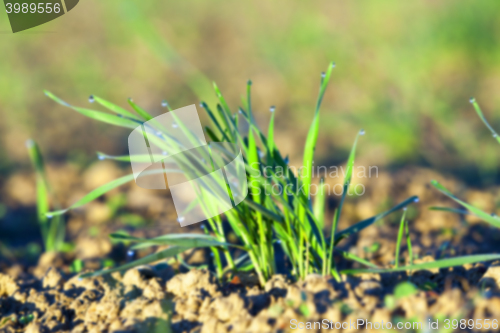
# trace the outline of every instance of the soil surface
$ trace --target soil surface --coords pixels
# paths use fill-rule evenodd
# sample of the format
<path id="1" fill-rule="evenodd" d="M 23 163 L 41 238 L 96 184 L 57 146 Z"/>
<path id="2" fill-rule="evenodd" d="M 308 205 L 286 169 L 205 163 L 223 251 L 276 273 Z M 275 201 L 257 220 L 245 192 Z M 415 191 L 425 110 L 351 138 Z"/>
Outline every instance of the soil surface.
<path id="1" fill-rule="evenodd" d="M 160 265 L 129 270 L 123 276 L 119 273 L 97 278 L 80 279 L 76 276 L 66 276 L 51 268 L 42 278 L 15 278 L 0 274 L 0 310 L 4 332 L 204 332 L 292 332 L 292 323 L 321 322 L 325 319 L 334 323 L 355 322 L 360 319 L 376 322 L 394 323 L 398 321 L 425 322 L 430 314 L 437 314 L 446 318 L 494 319 L 500 317 L 500 294 L 497 289 L 500 278 L 500 266 L 477 265 L 433 272 L 429 271 L 417 272 L 410 276 L 403 274 L 366 275 L 358 277 L 349 277 L 338 283 L 331 279 L 317 275 L 310 275 L 303 281 L 291 283 L 282 275 L 277 275 L 267 282 L 264 289 L 259 288 L 252 276 L 235 276 L 231 282 L 221 283 L 208 271 L 195 269 L 172 276 L 165 265 Z M 420 290 L 396 300 L 393 295 L 395 285 L 407 279 L 424 289 L 432 285 L 427 291 Z M 345 329 L 346 332 L 364 331 L 365 326 L 356 329 Z M 23 325 L 23 319 L 30 315 L 32 321 Z M 482 291 L 478 290 L 477 285 L 481 285 Z M 313 328 L 310 332 L 321 331 Z"/>
<path id="2" fill-rule="evenodd" d="M 34 188 L 29 174 L 16 174 L 3 182 L 2 201 L 8 205 L 9 211 L 2 221 L 3 242 L 11 241 L 9 248 L 0 246 L 0 332 L 282 332 L 295 331 L 293 324 L 321 322 L 343 323 L 360 319 L 377 323 L 420 322 L 425 325 L 430 320 L 438 320 L 442 329 L 445 319 L 500 319 L 500 263 L 493 262 L 441 270 L 343 277 L 342 283 L 329 278 L 311 274 L 303 281 L 291 281 L 289 276 L 277 274 L 261 289 L 254 276 L 245 273 L 219 280 L 205 269 L 186 270 L 163 262 L 97 278 L 81 279 L 69 268 L 75 259 L 83 260 L 83 272 L 102 268 L 104 259 L 112 259 L 116 265 L 128 261 L 126 245 L 111 243 L 106 234 L 123 228 L 135 236 L 147 237 L 176 232 L 201 232 L 199 225 L 181 228 L 175 223 L 157 223 L 153 221 L 175 220 L 175 214 L 164 193 L 143 191 L 129 185 L 106 195 L 105 200 L 95 202 L 67 215 L 67 239 L 75 244 L 74 250 L 64 254 L 44 253 L 31 260 L 19 250 L 27 246 L 16 239 L 30 238 L 34 226 L 27 224 L 34 211 L 32 196 Z M 431 179 L 436 179 L 458 196 L 486 211 L 494 213 L 500 191 L 498 187 L 477 190 L 468 188 L 458 181 L 426 169 L 411 168 L 391 175 L 381 172 L 376 179 L 355 179 L 354 183 L 365 184 L 366 194 L 346 200 L 339 230 L 381 212 L 412 195 L 418 195 L 421 201 L 407 209 L 415 263 L 460 255 L 499 252 L 500 232 L 474 217 L 428 210 L 430 206 L 456 207 L 452 202 L 428 185 Z M 343 242 L 341 248 L 383 267 L 393 267 L 396 238 L 401 213 L 394 213 L 389 217 Z M 79 192 L 60 196 L 60 204 L 65 207 L 90 189 L 121 175 L 121 171 L 106 163 L 86 170 L 83 174 L 69 166 L 48 168 L 50 173 L 57 173 L 60 183 L 54 185 L 57 194 L 65 188 Z M 183 256 L 187 262 L 193 265 L 212 262 L 206 251 L 196 251 Z M 106 202 L 121 196 L 126 196 L 125 204 L 116 213 Z M 123 219 L 135 214 L 153 222 L 132 226 Z M 397 290 L 405 280 L 418 288 L 402 294 Z M 340 268 L 359 267 L 340 258 L 335 258 Z M 314 327 L 299 331 L 324 332 L 332 330 Z M 365 326 L 343 329 L 347 332 L 365 331 Z M 408 263 L 408 251 L 404 245 L 401 256 Z M 330 209 L 336 206 L 335 196 L 329 203 Z M 343 179 L 328 180 L 332 184 Z M 34 232 L 33 239 L 40 237 Z"/>

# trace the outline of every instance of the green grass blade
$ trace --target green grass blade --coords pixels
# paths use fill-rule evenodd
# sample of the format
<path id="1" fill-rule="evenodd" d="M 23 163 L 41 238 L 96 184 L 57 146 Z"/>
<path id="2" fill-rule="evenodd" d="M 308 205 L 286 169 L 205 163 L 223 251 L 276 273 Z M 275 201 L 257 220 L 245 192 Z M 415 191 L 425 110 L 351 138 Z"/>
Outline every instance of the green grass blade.
<path id="1" fill-rule="evenodd" d="M 115 233 L 112 233 L 108 236 L 113 240 L 119 241 L 136 242 L 143 242 L 157 240 L 171 241 L 175 242 L 184 239 L 207 240 L 216 240 L 216 237 L 206 234 L 171 234 L 159 236 L 151 239 L 141 238 L 132 236 L 119 232 Z M 165 243 L 165 245 L 178 245 L 180 244 L 169 243 Z"/>
<path id="2" fill-rule="evenodd" d="M 430 209 L 429 210 L 437 211 L 441 211 L 454 213 L 466 215 L 472 215 L 469 211 L 461 209 L 452 208 L 448 207 L 444 207 L 432 206 L 428 208 Z"/>
<path id="3" fill-rule="evenodd" d="M 137 244 L 132 247 L 132 249 L 136 249 L 154 246 L 175 245 L 183 247 L 187 247 L 194 248 L 200 247 L 233 246 L 233 244 L 228 243 L 219 241 L 218 239 L 212 236 L 206 237 L 197 237 L 196 235 L 186 234 L 176 234 L 172 235 L 161 236 L 151 239 L 146 239 L 137 243 Z M 241 247 L 236 245 L 235 245 L 235 247 Z"/>
<path id="4" fill-rule="evenodd" d="M 48 251 L 53 250 L 53 246 L 48 239 L 49 233 L 48 219 L 46 215 L 49 209 L 48 187 L 42 155 L 37 144 L 32 140 L 28 140 L 26 144 L 31 162 L 35 168 L 36 178 L 36 191 L 37 213 L 38 222 L 40 226 L 45 248 Z"/>
<path id="5" fill-rule="evenodd" d="M 260 162 L 258 156 L 258 151 L 256 143 L 254 138 L 253 131 L 250 129 L 248 137 L 248 141 L 249 153 L 247 157 L 248 164 L 250 168 L 249 177 L 250 184 L 249 185 L 250 191 L 252 195 L 254 201 L 260 204 L 261 202 L 261 192 L 260 188 L 261 182 L 260 175 L 261 177 L 260 166 Z"/>
<path id="6" fill-rule="evenodd" d="M 155 161 L 158 161 L 166 157 L 164 155 L 154 154 L 149 155 L 149 154 L 126 155 L 118 156 L 109 155 L 101 152 L 97 152 L 98 159 L 101 160 L 107 160 L 105 159 L 113 160 L 121 162 L 130 162 L 149 163 L 151 162 L 151 158 L 152 156 Z"/>
<path id="7" fill-rule="evenodd" d="M 90 97 L 93 98 L 95 102 L 96 102 L 111 111 L 122 116 L 132 118 L 137 120 L 141 120 L 136 115 L 116 105 L 97 96 L 94 95 Z"/>
<path id="8" fill-rule="evenodd" d="M 486 222 L 500 229 L 500 218 L 496 217 L 484 212 L 477 208 L 461 200 L 454 196 L 451 192 L 438 182 L 436 180 L 432 180 L 431 183 L 435 188 L 455 201 L 461 205 L 469 211 L 474 215 L 480 218 Z"/>
<path id="9" fill-rule="evenodd" d="M 326 195 L 324 179 L 322 177 L 318 188 L 318 193 L 315 198 L 313 209 L 314 215 L 318 224 L 318 228 L 320 229 L 324 229 L 325 209 Z"/>
<path id="10" fill-rule="evenodd" d="M 418 202 L 418 196 L 413 196 L 400 203 L 389 210 L 368 219 L 362 221 L 352 226 L 345 229 L 339 233 L 335 234 L 335 245 L 341 240 L 353 234 L 357 233 L 381 219 L 385 217 L 393 212 L 405 207 L 414 202 Z"/>
<path id="11" fill-rule="evenodd" d="M 349 252 L 337 250 L 335 251 L 340 252 L 343 257 L 344 258 L 350 260 L 355 261 L 364 265 L 370 267 L 378 269 L 380 267 L 376 265 L 351 253 Z"/>
<path id="12" fill-rule="evenodd" d="M 83 278 L 95 277 L 115 272 L 127 270 L 133 268 L 137 266 L 149 264 L 160 260 L 168 258 L 173 257 L 189 249 L 189 247 L 183 247 L 173 246 L 166 249 L 134 261 L 115 268 L 103 270 L 91 273 L 82 274 L 80 277 Z"/>
<path id="13" fill-rule="evenodd" d="M 413 265 L 413 254 L 411 241 L 409 229 L 409 223 L 407 220 L 406 225 L 406 238 L 408 251 L 409 261 L 410 265 Z"/>
<path id="14" fill-rule="evenodd" d="M 221 142 L 221 139 L 214 133 L 210 127 L 206 126 L 205 129 L 205 131 L 208 136 L 212 141 L 217 142 Z"/>
<path id="15" fill-rule="evenodd" d="M 247 108 L 249 115 L 250 123 L 254 123 L 253 113 L 251 101 L 251 92 L 252 82 L 253 81 L 249 80 L 247 82 Z"/>
<path id="16" fill-rule="evenodd" d="M 354 167 L 354 162 L 357 143 L 359 137 L 362 132 L 360 131 L 356 136 L 355 140 L 350 153 L 346 166 L 347 170 L 343 185 L 343 190 L 340 202 L 338 207 L 335 212 L 332 224 L 332 234 L 336 234 L 338 222 L 339 222 L 342 209 L 350 184 Z M 335 238 L 331 238 L 327 262 L 327 271 L 330 272 L 332 267 L 334 258 L 333 257 L 336 241 L 335 243 Z"/>
<path id="17" fill-rule="evenodd" d="M 92 191 L 79 200 L 69 207 L 65 209 L 49 212 L 45 214 L 48 216 L 54 216 L 61 215 L 71 210 L 82 206 L 94 200 L 104 194 L 130 181 L 134 180 L 134 174 L 123 176 L 106 184 L 103 185 Z M 166 172 L 181 172 L 181 170 L 168 170 L 156 170 L 148 171 L 141 173 L 144 175 L 150 174 L 154 174 Z"/>
<path id="18" fill-rule="evenodd" d="M 133 101 L 130 97 L 128 100 L 129 105 L 133 108 L 136 113 L 146 121 L 148 121 L 154 118 L 154 117 L 135 103 Z"/>
<path id="19" fill-rule="evenodd" d="M 496 141 L 500 143 L 500 138 L 497 133 L 491 126 L 486 119 L 479 105 L 476 101 L 475 98 L 471 98 L 470 101 L 471 103 L 474 107 L 477 113 L 480 118 L 490 131 L 492 135 L 496 140 Z"/>
<path id="20" fill-rule="evenodd" d="M 405 224 L 406 210 L 404 210 L 400 223 L 400 225 L 397 240 L 395 256 L 395 266 L 397 269 L 399 265 L 399 261 L 401 242 L 403 237 L 404 229 Z"/>
<path id="21" fill-rule="evenodd" d="M 216 93 L 217 98 L 218 98 L 220 103 L 227 115 L 229 115 L 231 114 L 230 109 L 221 92 L 215 82 L 213 82 L 213 86 Z"/>
<path id="22" fill-rule="evenodd" d="M 253 209 L 264 216 L 274 221 L 282 223 L 283 222 L 283 218 L 279 215 L 269 210 L 268 209 L 252 200 L 253 199 L 246 198 L 243 202 Z"/>
<path id="23" fill-rule="evenodd" d="M 324 94 L 329 81 L 334 64 L 332 63 L 329 67 L 322 80 L 319 94 L 316 106 L 315 114 L 307 136 L 306 141 L 304 152 L 303 165 L 306 171 L 304 175 L 302 175 L 302 180 L 304 184 L 304 188 L 306 192 L 306 196 L 310 195 L 309 194 L 309 188 L 311 183 L 312 171 L 312 165 L 314 157 L 314 153 L 317 141 L 319 129 L 319 111 Z"/>
<path id="24" fill-rule="evenodd" d="M 81 114 L 97 121 L 106 123 L 121 127 L 136 129 L 135 128 L 140 124 L 128 118 L 121 117 L 107 113 L 86 109 L 73 106 L 62 100 L 51 93 L 45 90 L 45 94 L 50 98 L 62 105 L 70 108 L 76 111 Z"/>
<path id="25" fill-rule="evenodd" d="M 275 110 L 273 106 L 271 117 L 269 124 L 267 140 L 267 144 L 268 152 L 271 158 L 272 159 L 274 155 L 275 146 L 274 139 L 274 126 Z"/>
<path id="26" fill-rule="evenodd" d="M 248 138 L 249 155 L 246 157 L 251 170 L 249 174 L 249 191 L 252 195 L 252 199 L 257 205 L 261 205 L 261 181 L 260 164 L 258 156 L 258 152 L 252 129 L 250 127 Z M 261 256 L 260 255 L 261 267 L 266 268 L 271 259 L 268 244 L 268 232 L 266 224 L 262 216 L 261 210 L 257 210 L 256 220 L 259 236 L 258 244 L 259 244 Z M 269 273 L 267 269 L 264 269 L 265 277 Z M 247 200 L 244 201 L 250 203 L 251 199 Z"/>
<path id="27" fill-rule="evenodd" d="M 213 112 L 204 101 L 201 104 L 204 109 L 209 116 L 211 120 L 223 137 L 225 141 L 230 142 L 231 142 L 231 140 L 227 135 L 226 131 L 222 128 L 220 123 L 219 121 Z"/>
<path id="28" fill-rule="evenodd" d="M 377 269 L 349 269 L 341 271 L 344 274 L 360 274 L 377 273 L 375 274 L 384 273 L 388 273 L 406 271 L 410 271 L 425 270 L 447 268 L 457 266 L 461 266 L 467 264 L 471 264 L 481 262 L 491 261 L 500 259 L 500 254 L 482 254 L 478 255 L 474 255 L 451 258 L 443 259 L 431 262 L 427 262 L 419 264 L 397 267 L 399 268 Z"/>
<path id="29" fill-rule="evenodd" d="M 49 199 L 51 193 L 44 166 L 43 157 L 37 144 L 32 140 L 28 140 L 26 144 L 31 161 L 34 166 L 36 175 L 37 208 L 37 215 L 46 252 L 47 251 L 55 251 L 59 250 L 64 242 L 65 232 L 65 228 L 64 221 L 59 216 L 49 219 L 46 214 L 50 208 Z M 54 204 L 56 208 L 58 208 L 57 204 Z"/>

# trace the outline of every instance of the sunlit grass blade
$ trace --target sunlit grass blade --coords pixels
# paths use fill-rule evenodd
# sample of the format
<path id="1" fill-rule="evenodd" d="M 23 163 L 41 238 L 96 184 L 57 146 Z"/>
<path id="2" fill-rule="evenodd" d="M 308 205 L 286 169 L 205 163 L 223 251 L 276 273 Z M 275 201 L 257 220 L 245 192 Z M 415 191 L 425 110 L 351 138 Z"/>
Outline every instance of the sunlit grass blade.
<path id="1" fill-rule="evenodd" d="M 127 270 L 138 266 L 143 265 L 149 264 L 160 260 L 168 258 L 173 257 L 189 249 L 189 247 L 172 246 L 166 249 L 131 262 L 115 268 L 103 270 L 91 273 L 86 273 L 81 275 L 80 277 L 83 278 L 95 277 L 115 272 Z"/>
<path id="2" fill-rule="evenodd" d="M 133 180 L 135 175 L 131 174 L 129 175 L 123 176 L 106 184 L 103 185 L 92 191 L 66 209 L 59 210 L 45 213 L 48 216 L 54 216 L 63 214 L 69 211 L 80 207 L 92 201 L 108 192 Z M 170 169 L 172 170 L 166 169 L 168 170 L 159 170 L 145 171 L 140 175 L 148 175 L 161 173 L 166 172 L 176 172 L 180 173 L 182 170 Z"/>
<path id="3" fill-rule="evenodd" d="M 357 256 L 351 253 L 346 251 L 336 250 L 337 252 L 341 253 L 342 257 L 349 260 L 355 261 L 364 265 L 370 267 L 378 269 L 380 267 L 379 266 Z"/>
<path id="4" fill-rule="evenodd" d="M 116 240 L 132 242 L 141 242 L 157 240 L 163 240 L 168 241 L 170 240 L 174 242 L 178 241 L 182 239 L 197 239 L 210 240 L 215 239 L 213 236 L 205 234 L 172 234 L 164 235 L 149 239 L 131 236 L 123 233 L 118 232 L 116 233 L 111 233 L 109 236 L 111 239 Z M 164 245 L 180 245 L 172 243 L 167 244 Z"/>
<path id="5" fill-rule="evenodd" d="M 249 190 L 252 195 L 252 199 L 258 204 L 262 204 L 261 191 L 261 180 L 260 165 L 257 148 L 252 129 L 249 129 L 248 142 L 249 152 L 247 158 L 248 163 L 251 169 L 249 177 Z M 268 245 L 268 239 L 267 241 L 268 232 L 267 227 L 260 210 L 257 210 L 256 219 L 259 236 L 258 242 L 260 247 L 261 256 L 260 258 L 262 267 L 266 267 L 271 260 Z M 264 271 L 266 276 L 269 272 L 266 270 Z"/>
<path id="6" fill-rule="evenodd" d="M 174 245 L 185 247 L 193 247 L 220 246 L 233 246 L 233 244 L 219 241 L 216 237 L 204 234 L 173 234 L 165 235 L 149 239 L 143 239 L 121 234 L 111 234 L 110 237 L 114 240 L 119 240 L 133 242 L 137 243 L 137 245 L 133 246 L 133 249 L 155 246 Z M 241 247 L 236 245 L 235 245 L 237 247 Z"/>
<path id="7" fill-rule="evenodd" d="M 252 82 L 253 81 L 249 80 L 247 82 L 247 105 L 248 115 L 250 122 L 250 123 L 254 123 L 253 113 L 251 99 L 251 92 Z"/>
<path id="8" fill-rule="evenodd" d="M 469 211 L 461 209 L 446 207 L 431 206 L 430 208 L 429 206 L 429 210 L 437 211 L 441 211 L 454 213 L 466 215 L 472 215 Z"/>
<path id="9" fill-rule="evenodd" d="M 153 239 L 138 243 L 130 248 L 135 250 L 154 246 L 175 245 L 185 247 L 193 247 L 191 248 L 200 247 L 224 247 L 233 246 L 233 244 L 219 241 L 215 238 L 211 239 L 205 239 L 188 238 L 184 239 Z M 234 247 L 240 247 L 241 246 L 234 245 Z"/>
<path id="10" fill-rule="evenodd" d="M 395 256 L 395 268 L 398 268 L 399 264 L 399 260 L 401 243 L 403 237 L 405 224 L 406 210 L 404 210 L 400 223 L 398 235 L 397 240 Z"/>
<path id="11" fill-rule="evenodd" d="M 396 268 L 390 268 L 386 269 L 382 268 L 378 269 L 350 269 L 344 270 L 340 273 L 347 274 L 353 274 L 386 273 L 406 271 L 428 270 L 433 269 L 438 269 L 447 268 L 469 264 L 491 261 L 500 259 L 500 254 L 483 254 L 479 255 L 475 255 L 465 256 L 443 259 L 431 262 L 427 262 L 419 264 L 403 266 Z"/>
<path id="12" fill-rule="evenodd" d="M 325 92 L 331 75 L 332 69 L 336 66 L 332 62 L 328 68 L 328 69 L 321 81 L 320 90 L 316 106 L 315 113 L 313 120 L 308 132 L 305 145 L 303 161 L 303 166 L 306 170 L 304 176 L 303 174 L 302 179 L 306 193 L 307 197 L 309 193 L 309 188 L 311 183 L 312 171 L 312 164 L 314 157 L 314 153 L 318 137 L 320 120 L 319 119 L 319 111 L 322 101 Z"/>
<path id="13" fill-rule="evenodd" d="M 26 144 L 31 161 L 34 166 L 36 175 L 37 208 L 37 216 L 40 227 L 43 240 L 46 251 L 56 251 L 61 250 L 65 236 L 65 227 L 64 222 L 61 217 L 48 218 L 47 213 L 50 208 L 49 198 L 51 193 L 44 166 L 43 157 L 37 144 L 32 140 L 28 140 Z M 57 204 L 52 203 L 57 207 Z"/>
<path id="14" fill-rule="evenodd" d="M 385 217 L 393 212 L 405 207 L 412 203 L 418 202 L 418 196 L 413 196 L 395 206 L 387 211 L 370 218 L 357 223 L 352 226 L 347 228 L 340 232 L 335 234 L 335 245 L 341 240 L 353 234 L 357 233 L 381 219 Z"/>
<path id="15" fill-rule="evenodd" d="M 277 222 L 283 222 L 283 218 L 280 216 L 269 210 L 263 206 L 259 204 L 248 198 L 247 197 L 244 201 L 247 205 L 255 210 L 259 213 L 268 218 Z"/>
<path id="16" fill-rule="evenodd" d="M 347 169 L 343 185 L 343 190 L 339 204 L 339 205 L 335 212 L 332 224 L 332 234 L 336 234 L 337 226 L 339 221 L 343 206 L 352 178 L 352 172 L 353 174 L 355 156 L 357 143 L 358 139 L 362 132 L 360 131 L 356 136 L 355 140 L 353 145 L 346 165 L 346 169 Z M 327 272 L 331 271 L 333 263 L 333 256 L 335 245 L 335 239 L 331 237 L 330 244 L 329 253 L 329 257 L 327 263 Z"/>
<path id="17" fill-rule="evenodd" d="M 45 90 L 45 94 L 50 98 L 62 105 L 70 108 L 74 110 L 83 115 L 95 120 L 106 123 L 121 127 L 132 128 L 136 128 L 138 125 L 138 123 L 128 118 L 120 117 L 116 115 L 111 114 L 73 106 L 62 100 L 51 93 Z"/>
<path id="18" fill-rule="evenodd" d="M 318 224 L 318 228 L 323 230 L 324 226 L 325 212 L 326 192 L 325 187 L 325 183 L 323 178 L 321 178 L 320 183 L 318 187 L 318 192 L 315 198 L 313 209 L 314 215 Z"/>
<path id="19" fill-rule="evenodd" d="M 139 106 L 130 98 L 128 100 L 129 105 L 133 108 L 136 113 L 146 121 L 153 119 L 153 116 L 149 114 L 149 113 Z"/>
<path id="20" fill-rule="evenodd" d="M 201 105 L 205 110 L 209 116 L 213 123 L 221 134 L 225 140 L 225 141 L 230 142 L 231 142 L 231 139 L 228 137 L 226 132 L 222 127 L 219 121 L 213 112 L 204 101 L 203 103 L 202 101 Z"/>
<path id="21" fill-rule="evenodd" d="M 273 158 L 274 154 L 275 147 L 274 138 L 274 126 L 275 110 L 273 106 L 272 108 L 271 117 L 270 119 L 268 131 L 267 142 L 268 152 L 271 158 Z"/>
<path id="22" fill-rule="evenodd" d="M 413 265 L 413 253 L 412 246 L 409 229 L 409 223 L 407 220 L 405 230 L 406 228 L 406 237 L 408 252 L 409 260 L 409 264 L 412 265 Z"/>
<path id="23" fill-rule="evenodd" d="M 228 115 L 230 115 L 230 109 L 221 92 L 215 82 L 213 82 L 213 86 L 216 93 L 217 98 L 218 98 L 221 105 Z"/>
<path id="24" fill-rule="evenodd" d="M 206 126 L 205 129 L 205 131 L 208 136 L 212 141 L 217 142 L 221 142 L 221 139 L 214 133 L 210 127 Z"/>
<path id="25" fill-rule="evenodd" d="M 490 131 L 495 140 L 500 143 L 500 138 L 497 133 L 493 128 L 488 122 L 485 117 L 479 105 L 475 99 L 476 98 L 471 98 L 470 101 L 471 103 L 474 107 L 477 113 L 480 118 Z"/>
<path id="26" fill-rule="evenodd" d="M 469 211 L 473 215 L 474 215 L 496 227 L 500 228 L 500 218 L 496 217 L 484 212 L 477 208 L 459 199 L 455 196 L 447 189 L 445 187 L 435 180 L 432 180 L 431 183 L 435 188 L 455 201 L 461 205 Z"/>
<path id="27" fill-rule="evenodd" d="M 106 160 L 106 159 L 118 161 L 123 162 L 131 162 L 150 163 L 151 161 L 151 157 L 156 161 L 158 161 L 166 157 L 164 155 L 154 154 L 148 155 L 150 154 L 141 154 L 129 155 L 115 156 L 106 154 L 101 152 L 97 152 L 98 159 L 102 160 Z"/>
<path id="28" fill-rule="evenodd" d="M 90 97 L 96 102 L 111 111 L 120 115 L 138 120 L 141 120 L 136 115 L 116 105 L 97 96 L 93 95 Z"/>
<path id="29" fill-rule="evenodd" d="M 28 140 L 26 143 L 30 159 L 35 169 L 36 177 L 36 188 L 37 216 L 46 250 L 52 250 L 53 244 L 48 244 L 48 238 L 49 232 L 48 219 L 46 215 L 49 209 L 48 186 L 45 171 L 43 159 L 38 146 L 33 140 Z"/>
<path id="30" fill-rule="evenodd" d="M 226 213 L 229 222 L 233 230 L 243 242 L 248 249 L 248 254 L 253 264 L 261 285 L 264 285 L 266 280 L 264 276 L 263 269 L 260 264 L 260 261 L 258 255 L 258 246 L 254 240 L 252 233 L 250 229 L 246 224 L 242 222 L 242 216 L 240 216 L 234 208 Z"/>

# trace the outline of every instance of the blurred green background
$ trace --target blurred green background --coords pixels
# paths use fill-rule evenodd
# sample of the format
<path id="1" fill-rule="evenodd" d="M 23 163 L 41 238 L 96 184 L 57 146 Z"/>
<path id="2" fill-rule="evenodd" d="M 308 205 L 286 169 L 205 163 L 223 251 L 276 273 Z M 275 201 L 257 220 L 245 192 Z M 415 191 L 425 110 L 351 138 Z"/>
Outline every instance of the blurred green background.
<path id="1" fill-rule="evenodd" d="M 31 136 L 38 142 L 47 158 L 53 161 L 72 161 L 85 165 L 96 160 L 95 150 L 113 154 L 127 153 L 126 131 L 97 123 L 55 103 L 42 95 L 45 88 L 73 104 L 88 107 L 88 95 L 95 94 L 125 107 L 128 96 L 154 114 L 163 113 L 160 103 L 165 98 L 175 108 L 203 101 L 214 101 L 210 81 L 216 81 L 235 111 L 248 79 L 252 79 L 255 108 L 263 127 L 267 126 L 269 105 L 277 105 L 277 143 L 298 162 L 313 113 L 321 73 L 332 60 L 337 64 L 322 110 L 320 142 L 316 162 L 336 163 L 344 159 L 357 130 L 364 128 L 368 135 L 360 144 L 360 157 L 369 164 L 393 168 L 414 164 L 428 166 L 442 172 L 458 173 L 470 181 L 487 183 L 497 179 L 497 147 L 467 101 L 472 96 L 476 97 L 494 127 L 500 129 L 500 73 L 500 4 L 499 0 L 425 1 L 240 1 L 197 1 L 82 0 L 74 10 L 60 18 L 42 26 L 15 34 L 11 33 L 6 13 L 0 14 L 0 74 L 0 169 L 3 177 L 21 167 L 30 168 L 24 142 Z"/>

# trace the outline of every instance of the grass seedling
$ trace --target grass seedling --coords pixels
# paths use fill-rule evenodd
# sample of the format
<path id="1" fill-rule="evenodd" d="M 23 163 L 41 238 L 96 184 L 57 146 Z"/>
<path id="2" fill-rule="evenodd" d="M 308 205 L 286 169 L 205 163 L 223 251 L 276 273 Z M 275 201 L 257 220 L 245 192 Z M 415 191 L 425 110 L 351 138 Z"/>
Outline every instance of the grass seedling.
<path id="1" fill-rule="evenodd" d="M 409 229 L 409 223 L 410 222 L 406 221 L 405 231 L 407 244 L 409 260 L 409 264 L 412 265 L 413 265 L 413 257 L 414 259 L 413 253 L 411 241 Z"/>
<path id="2" fill-rule="evenodd" d="M 411 242 L 409 229 L 408 220 L 406 220 L 406 214 L 407 210 L 405 208 L 400 221 L 399 229 L 396 246 L 395 255 L 395 268 L 398 268 L 400 263 L 400 258 L 401 244 L 404 236 L 406 240 L 408 252 L 409 260 L 410 265 L 413 265 L 413 254 Z"/>
<path id="3" fill-rule="evenodd" d="M 21 316 L 18 321 L 20 322 L 19 323 L 25 326 L 29 324 L 34 319 L 34 315 L 32 314 L 28 314 L 24 316 Z"/>
<path id="4" fill-rule="evenodd" d="M 405 221 L 406 214 L 406 210 L 404 210 L 400 223 L 396 247 L 395 258 L 395 268 L 398 268 L 399 266 L 399 259 L 401 246 L 401 242 L 403 238 L 404 231 L 406 222 Z"/>
<path id="5" fill-rule="evenodd" d="M 43 157 L 37 144 L 32 140 L 28 140 L 26 143 L 31 162 L 34 167 L 36 175 L 36 188 L 37 216 L 40 227 L 42 237 L 44 242 L 45 251 L 62 251 L 68 246 L 64 243 L 65 231 L 65 226 L 61 215 L 56 215 L 54 216 L 49 213 L 49 199 L 51 192 L 47 179 L 43 158 Z"/>
<path id="6" fill-rule="evenodd" d="M 352 177 L 357 141 L 364 131 L 357 133 L 347 163 L 347 169 L 343 185 L 343 192 L 333 218 L 332 226 L 328 233 L 325 227 L 325 205 L 327 185 L 320 180 L 319 193 L 313 201 L 310 189 L 312 182 L 312 169 L 320 122 L 320 108 L 334 66 L 333 62 L 321 76 L 320 87 L 313 120 L 308 133 L 304 149 L 303 166 L 298 173 L 292 170 L 274 142 L 274 129 L 275 107 L 271 108 L 270 123 L 267 136 L 260 129 L 253 114 L 251 98 L 251 80 L 247 84 L 247 93 L 242 106 L 233 113 L 218 87 L 213 84 L 218 103 L 213 109 L 205 102 L 199 103 L 213 124 L 205 128 L 206 134 L 212 141 L 236 143 L 242 152 L 249 189 L 249 195 L 232 209 L 224 213 L 224 217 L 239 241 L 231 243 L 226 239 L 222 215 L 207 219 L 204 234 L 186 234 L 164 235 L 149 240 L 122 234 L 111 234 L 112 239 L 134 244 L 132 249 L 161 245 L 171 247 L 116 268 L 82 275 L 82 277 L 94 276 L 127 269 L 167 258 L 174 258 L 188 249 L 206 247 L 211 249 L 217 275 L 222 278 L 224 274 L 254 270 L 262 286 L 276 271 L 275 244 L 279 244 L 286 255 L 291 267 L 289 275 L 296 279 L 303 279 L 307 274 L 314 273 L 333 276 L 339 281 L 341 273 L 356 273 L 448 267 L 465 263 L 496 259 L 500 256 L 473 256 L 449 259 L 417 265 L 408 266 L 385 270 L 351 253 L 340 250 L 338 246 L 342 240 L 368 227 L 392 213 L 418 201 L 417 197 L 408 198 L 389 210 L 357 223 L 342 231 L 337 230 L 343 206 Z M 111 112 L 98 111 L 72 106 L 47 91 L 47 96 L 59 103 L 95 120 L 122 127 L 134 129 L 142 124 L 143 132 L 154 131 L 157 135 L 149 137 L 151 145 L 165 151 L 178 143 L 172 141 L 169 132 L 154 120 L 150 114 L 129 99 L 129 104 L 136 113 L 131 112 L 95 96 L 90 99 Z M 60 215 L 72 209 L 82 206 L 109 191 L 134 179 L 134 175 L 127 175 L 95 189 L 68 208 L 48 213 L 54 215 Z M 182 153 L 177 162 L 184 169 L 160 170 L 154 172 L 184 172 L 192 176 L 198 177 L 214 171 L 193 166 L 197 162 Z M 370 267 L 366 269 L 347 270 L 338 273 L 335 256 Z M 99 158 L 125 162 L 148 160 L 151 156 L 112 156 L 98 152 Z M 204 184 L 204 188 L 215 196 L 227 190 L 227 184 Z M 199 197 L 196 201 L 207 211 L 213 210 L 213 201 Z M 191 134 L 180 120 L 177 127 L 187 136 Z M 237 125 L 242 122 L 248 123 L 248 130 L 241 131 Z M 242 255 L 235 257 L 235 248 L 243 251 Z M 407 229 L 407 242 L 410 234 Z"/>
<path id="7" fill-rule="evenodd" d="M 500 138 L 497 133 L 488 122 L 485 117 L 479 105 L 475 99 L 476 98 L 471 98 L 470 101 L 478 115 L 483 122 L 490 131 L 493 137 L 499 144 L 500 142 Z"/>

